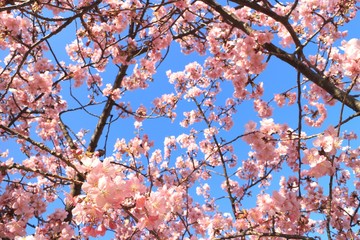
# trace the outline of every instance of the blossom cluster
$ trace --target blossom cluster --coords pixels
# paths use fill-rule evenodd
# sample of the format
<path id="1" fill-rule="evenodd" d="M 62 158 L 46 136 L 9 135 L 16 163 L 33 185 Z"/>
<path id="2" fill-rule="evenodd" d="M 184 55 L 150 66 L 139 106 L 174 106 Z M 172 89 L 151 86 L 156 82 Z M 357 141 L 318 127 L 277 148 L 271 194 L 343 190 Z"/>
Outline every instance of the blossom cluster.
<path id="1" fill-rule="evenodd" d="M 301 0 L 288 3 L 276 1 L 203 1 L 85 0 L 58 0 L 54 1 L 0 1 L 0 46 L 1 52 L 0 71 L 0 140 L 5 143 L 0 146 L 0 239 L 72 239 L 111 236 L 118 239 L 318 239 L 326 235 L 331 239 L 359 239 L 360 215 L 360 150 L 358 146 L 356 118 L 359 112 L 360 39 L 348 39 L 343 25 L 353 20 L 359 10 L 358 1 L 330 0 Z M 294 78 L 276 85 L 267 74 L 278 61 L 291 67 Z M 282 78 L 282 66 L 271 78 Z M 182 66 L 182 59 L 192 59 Z M 171 69 L 161 76 L 163 68 Z M 152 125 L 160 117 L 160 125 Z M 134 134 L 127 133 L 135 128 Z M 356 113 L 349 115 L 349 109 Z"/>

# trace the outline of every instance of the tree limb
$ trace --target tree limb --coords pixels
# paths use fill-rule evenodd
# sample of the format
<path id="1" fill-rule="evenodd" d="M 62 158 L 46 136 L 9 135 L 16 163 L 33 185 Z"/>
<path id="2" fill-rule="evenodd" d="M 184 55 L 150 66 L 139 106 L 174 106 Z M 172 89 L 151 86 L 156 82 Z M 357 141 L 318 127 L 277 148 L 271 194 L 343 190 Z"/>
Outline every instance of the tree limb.
<path id="1" fill-rule="evenodd" d="M 287 63 L 293 67 L 303 75 L 318 86 L 322 88 L 334 98 L 339 101 L 344 103 L 347 106 L 356 112 L 360 112 L 360 101 L 345 92 L 334 85 L 330 80 L 330 79 L 319 72 L 314 71 L 313 67 L 296 58 L 295 54 L 290 54 L 271 43 L 265 43 L 263 46 L 264 49 L 281 60 Z M 235 14 L 231 13 L 224 9 L 221 5 L 217 3 L 212 0 L 201 0 L 208 5 L 221 15 L 224 21 L 230 25 L 235 27 L 243 31 L 246 35 L 250 35 L 254 31 L 245 23 L 239 20 Z"/>

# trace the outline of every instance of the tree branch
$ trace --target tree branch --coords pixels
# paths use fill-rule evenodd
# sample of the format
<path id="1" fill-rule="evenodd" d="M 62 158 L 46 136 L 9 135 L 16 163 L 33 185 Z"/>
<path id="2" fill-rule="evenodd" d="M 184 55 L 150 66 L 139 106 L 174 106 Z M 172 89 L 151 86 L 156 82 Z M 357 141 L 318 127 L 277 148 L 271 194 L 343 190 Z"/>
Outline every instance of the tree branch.
<path id="1" fill-rule="evenodd" d="M 292 66 L 303 75 L 311 81 L 323 89 L 338 101 L 343 102 L 347 106 L 356 112 L 360 112 L 360 101 L 338 88 L 332 83 L 328 77 L 326 77 L 320 73 L 313 70 L 314 67 L 310 66 L 302 61 L 296 58 L 295 54 L 290 54 L 271 43 L 265 43 L 262 47 L 266 50 L 271 54 L 276 56 L 276 57 Z M 224 21 L 230 25 L 235 27 L 243 31 L 246 35 L 250 35 L 254 31 L 245 23 L 239 20 L 235 14 L 231 13 L 224 9 L 221 5 L 217 3 L 212 0 L 201 0 L 208 5 L 221 15 Z"/>

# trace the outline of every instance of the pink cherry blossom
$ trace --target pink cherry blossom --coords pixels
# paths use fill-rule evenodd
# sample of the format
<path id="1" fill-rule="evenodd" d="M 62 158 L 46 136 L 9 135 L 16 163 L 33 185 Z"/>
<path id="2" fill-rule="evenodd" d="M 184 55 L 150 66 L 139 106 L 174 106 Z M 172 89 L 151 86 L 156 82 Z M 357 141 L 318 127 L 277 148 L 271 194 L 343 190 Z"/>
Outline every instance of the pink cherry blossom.
<path id="1" fill-rule="evenodd" d="M 262 100 L 258 99 L 254 101 L 254 107 L 255 109 L 258 113 L 259 117 L 263 118 L 266 117 L 270 117 L 272 114 L 272 108 L 268 106 L 268 104 Z"/>
<path id="2" fill-rule="evenodd" d="M 359 227 L 360 173 L 358 134 L 360 51 L 360 40 L 353 37 L 357 27 L 358 1 L 333 0 L 257 1 L 177 0 L 173 1 L 115 0 L 96 1 L 82 0 L 77 2 L 61 1 L 0 1 L 0 48 L 2 52 L 0 62 L 0 239 L 80 239 L 84 238 L 149 239 L 357 239 Z"/>
<path id="3" fill-rule="evenodd" d="M 360 39 L 353 38 L 346 42 L 344 41 L 341 48 L 345 53 L 346 57 L 355 60 L 359 60 L 360 58 Z"/>

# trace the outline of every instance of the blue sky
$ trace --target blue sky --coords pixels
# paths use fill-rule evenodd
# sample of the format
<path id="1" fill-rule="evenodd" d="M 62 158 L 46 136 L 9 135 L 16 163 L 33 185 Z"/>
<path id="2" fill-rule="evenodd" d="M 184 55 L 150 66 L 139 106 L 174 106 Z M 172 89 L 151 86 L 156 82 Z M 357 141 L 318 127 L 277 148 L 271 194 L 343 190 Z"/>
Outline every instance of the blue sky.
<path id="1" fill-rule="evenodd" d="M 168 81 L 165 72 L 170 69 L 174 72 L 183 70 L 185 65 L 197 60 L 201 65 L 207 56 L 199 56 L 195 54 L 185 55 L 180 54 L 178 44 L 174 43 L 168 56 L 158 69 L 154 79 L 149 88 L 145 90 L 138 90 L 126 93 L 124 100 L 132 103 L 134 109 L 141 104 L 148 105 L 156 97 L 162 94 L 174 92 L 173 87 Z M 263 81 L 265 91 L 264 100 L 270 100 L 274 93 L 280 93 L 296 85 L 296 72 L 278 60 L 273 58 L 264 72 L 256 81 Z M 141 133 L 147 133 L 151 139 L 155 141 L 154 151 L 157 147 L 162 150 L 163 146 L 164 137 L 173 135 L 176 137 L 182 133 L 188 133 L 191 128 L 184 129 L 179 126 L 179 123 L 182 119 L 182 110 L 194 109 L 194 105 L 183 99 L 178 108 L 178 117 L 173 123 L 168 119 L 150 119 L 143 122 L 143 129 Z M 111 126 L 107 147 L 107 156 L 111 155 L 113 151 L 113 146 L 117 138 L 124 138 L 128 140 L 134 137 L 137 133 L 133 125 L 133 118 L 121 119 Z M 260 121 L 253 108 L 253 102 L 246 102 L 239 108 L 234 121 L 235 124 L 232 130 L 223 134 L 224 138 L 231 139 L 243 133 L 245 123 L 251 120 L 258 122 Z M 85 114 L 82 110 L 78 112 L 64 114 L 63 118 L 65 122 L 75 133 L 82 129 L 90 130 L 86 137 L 88 143 L 98 119 Z M 271 104 L 275 109 L 273 119 L 279 123 L 289 123 L 289 127 L 296 128 L 297 124 L 297 105 L 286 108 L 276 108 L 274 103 Z M 60 34 L 54 38 L 51 42 L 56 47 L 55 49 L 61 60 L 68 62 L 64 49 L 65 44 L 71 42 L 73 37 L 73 28 L 69 28 L 64 35 Z M 9 148 L 10 155 L 16 162 L 20 162 L 25 159 L 24 155 L 20 153 L 16 144 L 12 141 L 2 142 L 0 147 L 0 151 L 4 151 Z M 329 117 L 321 128 L 315 130 L 310 130 L 310 134 L 320 132 L 330 124 L 335 125 L 338 121 L 338 113 L 339 105 L 329 110 Z M 239 160 L 245 160 L 250 149 L 241 139 L 234 144 Z M 356 20 L 345 26 L 350 31 L 346 39 L 359 38 L 360 34 L 358 27 L 360 23 L 360 16 Z M 233 88 L 230 82 L 226 82 L 222 84 L 222 94 L 218 99 L 219 102 L 224 102 L 227 97 L 232 96 L 233 92 Z M 219 177 L 216 177 L 210 182 L 212 186 L 212 193 L 216 198 L 225 194 L 221 191 L 218 191 L 221 183 Z M 278 180 L 282 175 L 289 175 L 289 169 L 285 167 L 282 172 L 275 175 L 272 182 L 273 184 L 267 191 L 271 193 L 272 190 L 279 188 Z M 116 68 L 110 67 L 101 75 L 108 82 L 112 82 L 116 75 Z M 343 129 L 355 130 L 359 132 L 359 121 L 356 119 L 345 125 Z M 73 94 L 83 99 L 87 94 L 84 87 L 80 88 L 76 88 L 72 87 Z M 227 199 L 223 199 L 218 202 L 221 211 L 230 211 L 230 205 Z M 70 82 L 65 82 L 63 86 L 62 96 L 66 99 L 69 95 L 69 86 Z M 71 100 L 68 102 L 69 108 L 78 107 L 77 103 Z M 88 109 L 97 114 L 102 108 L 102 106 Z M 103 148 L 105 139 L 101 138 L 98 148 Z M 254 206 L 254 201 L 249 202 L 244 202 L 244 206 Z M 352 147 L 356 147 L 360 145 L 360 141 L 358 140 L 352 143 Z M 346 109 L 344 116 L 352 115 L 351 110 Z M 62 207 L 60 203 L 52 207 Z M 87 102 L 86 97 L 83 103 Z M 309 130 L 309 127 L 303 130 Z M 0 56 L 3 56 L 3 51 Z"/>

